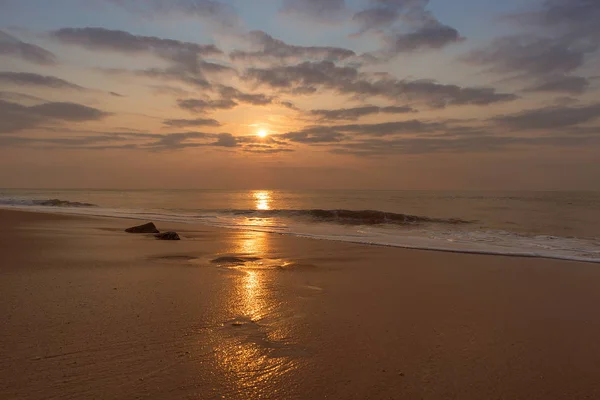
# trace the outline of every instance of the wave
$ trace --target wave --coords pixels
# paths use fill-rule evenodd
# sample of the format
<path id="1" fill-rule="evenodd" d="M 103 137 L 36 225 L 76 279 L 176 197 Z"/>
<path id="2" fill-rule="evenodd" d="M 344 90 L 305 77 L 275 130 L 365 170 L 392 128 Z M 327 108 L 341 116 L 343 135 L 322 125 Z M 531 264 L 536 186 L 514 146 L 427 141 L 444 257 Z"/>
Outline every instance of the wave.
<path id="1" fill-rule="evenodd" d="M 359 211 L 342 209 L 336 210 L 311 209 L 307 210 L 228 210 L 226 213 L 248 217 L 266 218 L 271 217 L 300 217 L 309 218 L 317 221 L 353 225 L 377 225 L 384 224 L 407 225 L 417 225 L 423 223 L 432 223 L 458 225 L 459 224 L 468 224 L 474 222 L 455 218 L 446 219 L 420 216 L 372 210 L 363 210 Z"/>
<path id="2" fill-rule="evenodd" d="M 98 207 L 97 205 L 89 203 L 72 201 L 57 199 L 43 199 L 39 200 L 23 199 L 19 199 L 9 198 L 7 199 L 0 199 L 0 205 L 17 206 L 32 206 L 55 207 Z"/>

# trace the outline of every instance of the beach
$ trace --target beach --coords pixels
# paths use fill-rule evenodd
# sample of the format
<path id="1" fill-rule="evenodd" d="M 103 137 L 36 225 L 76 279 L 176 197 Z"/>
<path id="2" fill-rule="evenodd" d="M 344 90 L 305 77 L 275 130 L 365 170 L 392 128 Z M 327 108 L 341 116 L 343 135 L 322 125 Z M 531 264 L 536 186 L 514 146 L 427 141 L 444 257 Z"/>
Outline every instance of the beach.
<path id="1" fill-rule="evenodd" d="M 200 225 L 156 222 L 161 230 L 176 230 L 182 238 L 181 242 L 159 241 L 148 235 L 124 233 L 124 229 L 145 221 L 58 215 L 0 210 L 0 311 L 4 318 L 0 330 L 0 399 L 600 399 L 600 269 L 596 263 L 413 250 L 303 238 L 246 230 L 232 230 Z"/>

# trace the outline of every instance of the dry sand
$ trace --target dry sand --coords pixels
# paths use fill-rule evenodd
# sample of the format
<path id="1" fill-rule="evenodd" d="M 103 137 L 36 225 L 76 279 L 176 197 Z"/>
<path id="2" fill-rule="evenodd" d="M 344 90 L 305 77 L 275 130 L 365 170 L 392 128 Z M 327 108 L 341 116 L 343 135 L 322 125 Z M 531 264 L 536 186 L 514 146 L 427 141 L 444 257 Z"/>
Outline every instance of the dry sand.
<path id="1" fill-rule="evenodd" d="M 137 221 L 65 217 L 0 210 L 0 399 L 499 399 L 600 399 L 600 265 L 547 260 L 454 254 L 396 249 L 295 238 L 254 232 L 220 230 L 202 226 L 159 224 L 159 228 L 177 229 L 184 239 L 179 242 L 161 242 L 145 235 L 130 235 L 121 231 Z M 210 262 L 218 257 L 250 258 L 242 265 Z"/>

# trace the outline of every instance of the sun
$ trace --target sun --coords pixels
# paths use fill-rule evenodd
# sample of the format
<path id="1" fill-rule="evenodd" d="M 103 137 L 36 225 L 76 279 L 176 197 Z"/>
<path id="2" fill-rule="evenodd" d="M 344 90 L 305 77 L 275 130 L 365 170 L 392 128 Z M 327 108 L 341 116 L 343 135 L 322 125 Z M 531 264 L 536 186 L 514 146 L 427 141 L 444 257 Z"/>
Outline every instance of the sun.
<path id="1" fill-rule="evenodd" d="M 263 129 L 262 129 L 258 131 L 257 134 L 258 137 L 263 138 L 267 137 L 268 135 L 267 131 Z"/>

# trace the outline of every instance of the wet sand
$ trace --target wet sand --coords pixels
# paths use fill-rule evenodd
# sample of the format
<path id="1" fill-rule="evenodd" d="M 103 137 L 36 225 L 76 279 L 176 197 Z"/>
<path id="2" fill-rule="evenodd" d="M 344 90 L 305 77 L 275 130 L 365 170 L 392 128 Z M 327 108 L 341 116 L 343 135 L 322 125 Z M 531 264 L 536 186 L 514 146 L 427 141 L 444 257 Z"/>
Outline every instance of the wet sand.
<path id="1" fill-rule="evenodd" d="M 184 240 L 177 242 L 159 242 L 148 236 L 123 233 L 137 221 L 68 217 L 0 210 L 0 368 L 0 399 L 564 399 L 600 399 L 600 265 L 537 259 L 427 252 L 312 240 L 256 232 L 223 230 L 202 226 L 156 223 L 161 230 L 177 230 Z"/>

